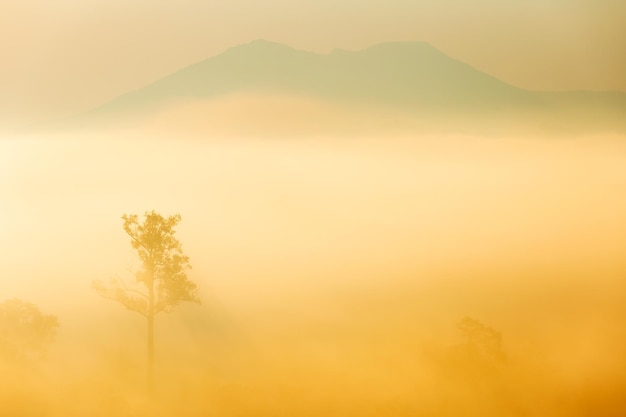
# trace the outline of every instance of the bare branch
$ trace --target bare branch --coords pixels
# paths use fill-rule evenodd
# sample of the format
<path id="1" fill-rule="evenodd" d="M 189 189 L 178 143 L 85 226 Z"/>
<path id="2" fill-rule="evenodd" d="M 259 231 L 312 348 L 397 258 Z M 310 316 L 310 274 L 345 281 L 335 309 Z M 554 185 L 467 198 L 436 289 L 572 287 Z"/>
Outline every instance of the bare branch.
<path id="1" fill-rule="evenodd" d="M 128 294 L 128 290 L 124 288 L 124 284 L 117 280 L 111 279 L 111 287 L 108 287 L 100 281 L 94 281 L 92 286 L 98 293 L 98 294 L 104 298 L 116 301 L 120 303 L 130 310 L 139 313 L 144 316 L 148 317 L 147 299 L 132 296 Z M 145 295 L 137 291 L 141 296 L 145 297 Z"/>
<path id="2" fill-rule="evenodd" d="M 134 289 L 128 288 L 125 282 L 124 282 L 120 280 L 118 281 L 123 287 L 124 291 L 135 294 L 140 296 L 147 301 L 149 300 L 149 296 L 146 294 L 141 292 L 141 291 Z"/>

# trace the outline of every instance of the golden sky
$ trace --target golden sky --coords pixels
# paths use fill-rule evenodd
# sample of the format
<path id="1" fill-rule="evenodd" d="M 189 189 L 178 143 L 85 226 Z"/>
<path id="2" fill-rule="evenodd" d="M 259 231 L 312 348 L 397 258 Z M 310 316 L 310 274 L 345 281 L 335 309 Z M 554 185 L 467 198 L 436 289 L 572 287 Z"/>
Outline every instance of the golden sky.
<path id="1" fill-rule="evenodd" d="M 0 11 L 0 126 L 25 121 L 33 121 L 83 111 L 130 90 L 140 87 L 190 64 L 207 58 L 232 46 L 260 38 L 285 43 L 297 48 L 321 52 L 335 48 L 358 49 L 385 41 L 412 40 L 429 42 L 446 53 L 510 83 L 530 89 L 560 89 L 626 90 L 626 28 L 626 2 L 619 0 L 529 0 L 525 1 L 501 0 L 379 0 L 357 1 L 307 0 L 303 1 L 271 0 L 264 1 L 240 0 L 125 0 L 2 0 Z"/>

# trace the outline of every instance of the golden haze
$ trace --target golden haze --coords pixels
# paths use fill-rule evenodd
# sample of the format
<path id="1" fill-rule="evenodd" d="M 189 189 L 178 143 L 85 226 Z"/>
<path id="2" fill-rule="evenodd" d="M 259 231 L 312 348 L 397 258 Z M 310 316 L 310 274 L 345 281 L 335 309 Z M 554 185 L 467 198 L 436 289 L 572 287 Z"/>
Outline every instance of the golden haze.
<path id="1" fill-rule="evenodd" d="M 476 137 L 457 135 L 404 134 L 356 138 L 320 137 L 295 140 L 244 137 L 202 138 L 192 133 L 159 135 L 157 126 L 108 134 L 88 133 L 0 140 L 0 250 L 0 295 L 24 299 L 59 318 L 59 333 L 45 360 L 30 368 L 4 362 L 0 387 L 0 409 L 13 415 L 85 416 L 254 415 L 593 416 L 613 415 L 625 407 L 625 345 L 626 147 L 624 137 L 604 135 L 571 139 L 543 137 Z M 139 264 L 121 227 L 121 214 L 153 210 L 183 215 L 177 234 L 193 266 L 189 276 L 199 286 L 202 306 L 186 305 L 156 320 L 156 396 L 152 402 L 145 395 L 145 321 L 100 297 L 89 287 L 92 280 L 117 276 L 128 278 Z M 503 359 L 470 354 L 456 325 L 467 315 L 502 334 Z"/>

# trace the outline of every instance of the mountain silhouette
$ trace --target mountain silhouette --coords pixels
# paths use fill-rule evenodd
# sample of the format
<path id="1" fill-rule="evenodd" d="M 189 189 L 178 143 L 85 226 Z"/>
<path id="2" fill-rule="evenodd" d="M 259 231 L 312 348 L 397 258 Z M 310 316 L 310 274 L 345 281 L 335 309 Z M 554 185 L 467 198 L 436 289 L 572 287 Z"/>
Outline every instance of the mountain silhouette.
<path id="1" fill-rule="evenodd" d="M 140 89 L 121 96 L 79 117 L 82 123 L 102 121 L 131 120 L 165 109 L 174 104 L 195 100 L 215 100 L 234 94 L 296 95 L 352 106 L 382 107 L 399 110 L 417 117 L 439 117 L 439 120 L 476 119 L 525 116 L 527 121 L 536 116 L 545 122 L 558 121 L 565 124 L 574 119 L 579 125 L 583 119 L 593 126 L 610 129 L 623 126 L 621 120 L 626 113 L 626 93 L 614 92 L 536 92 L 515 87 L 448 56 L 424 42 L 396 42 L 379 44 L 360 51 L 335 50 L 327 54 L 320 54 L 299 50 L 277 43 L 259 40 L 231 48 L 216 56 L 190 66 Z"/>

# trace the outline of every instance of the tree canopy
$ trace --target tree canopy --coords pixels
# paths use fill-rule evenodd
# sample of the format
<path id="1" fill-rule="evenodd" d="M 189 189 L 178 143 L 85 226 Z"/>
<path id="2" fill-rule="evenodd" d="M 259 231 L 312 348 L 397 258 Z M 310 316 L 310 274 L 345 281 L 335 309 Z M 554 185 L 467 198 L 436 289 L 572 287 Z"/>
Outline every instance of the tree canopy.
<path id="1" fill-rule="evenodd" d="M 123 229 L 130 238 L 131 245 L 136 251 L 142 265 L 135 273 L 135 283 L 140 284 L 144 289 L 131 288 L 122 279 L 111 279 L 109 285 L 99 281 L 94 282 L 94 287 L 98 293 L 104 297 L 118 301 L 130 310 L 135 311 L 147 317 L 155 315 L 161 312 L 169 312 L 182 302 L 187 301 L 199 303 L 196 284 L 188 279 L 187 270 L 191 268 L 188 257 L 183 253 L 181 243 L 176 239 L 174 227 L 182 220 L 179 214 L 166 217 L 152 211 L 144 214 L 143 222 L 139 221 L 138 214 L 123 215 Z"/>
<path id="2" fill-rule="evenodd" d="M 53 315 L 43 314 L 34 304 L 15 298 L 0 303 L 0 359 L 13 362 L 21 362 L 41 358 L 49 345 L 54 340 L 59 323 L 57 317 Z"/>

